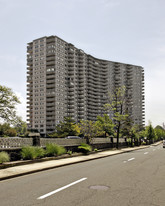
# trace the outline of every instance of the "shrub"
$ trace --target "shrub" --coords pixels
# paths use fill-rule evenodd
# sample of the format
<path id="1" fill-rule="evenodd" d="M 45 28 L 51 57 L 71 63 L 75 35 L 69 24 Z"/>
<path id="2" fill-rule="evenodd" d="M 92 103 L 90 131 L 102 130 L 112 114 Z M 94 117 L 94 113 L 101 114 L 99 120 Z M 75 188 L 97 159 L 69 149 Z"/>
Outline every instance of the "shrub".
<path id="1" fill-rule="evenodd" d="M 96 152 L 99 150 L 96 148 L 93 150 Z"/>
<path id="2" fill-rule="evenodd" d="M 46 153 L 44 149 L 40 147 L 34 147 L 36 158 L 40 158 L 45 156 L 45 152 Z"/>
<path id="3" fill-rule="evenodd" d="M 23 147 L 21 152 L 22 158 L 27 160 L 28 159 L 35 159 L 36 157 L 34 147 L 30 146 L 27 146 Z"/>
<path id="4" fill-rule="evenodd" d="M 128 145 L 131 145 L 131 138 L 127 138 L 127 141 Z"/>
<path id="5" fill-rule="evenodd" d="M 88 152 L 92 151 L 92 149 L 90 145 L 83 143 L 80 144 L 82 145 L 77 148 L 81 150 L 79 151 L 81 151 L 85 154 L 90 153 Z"/>
<path id="6" fill-rule="evenodd" d="M 10 158 L 8 153 L 4 152 L 0 152 L 0 163 L 6 162 L 10 161 Z"/>
<path id="7" fill-rule="evenodd" d="M 46 154 L 49 156 L 56 156 L 61 155 L 66 153 L 66 149 L 63 147 L 56 144 L 50 143 L 46 145 Z"/>
<path id="8" fill-rule="evenodd" d="M 27 147 L 23 147 L 21 153 L 22 157 L 24 158 L 22 159 L 34 159 L 43 157 L 45 154 L 45 150 L 43 148 L 39 147 L 25 146 Z"/>
<path id="9" fill-rule="evenodd" d="M 68 150 L 67 153 L 68 155 L 72 155 L 72 151 L 70 150 Z"/>

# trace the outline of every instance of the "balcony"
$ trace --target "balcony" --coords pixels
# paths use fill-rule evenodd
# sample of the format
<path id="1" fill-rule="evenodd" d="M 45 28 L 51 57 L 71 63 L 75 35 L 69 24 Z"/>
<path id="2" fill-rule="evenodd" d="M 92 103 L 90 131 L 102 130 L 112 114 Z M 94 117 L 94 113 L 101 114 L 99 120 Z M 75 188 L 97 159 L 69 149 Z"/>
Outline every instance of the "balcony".
<path id="1" fill-rule="evenodd" d="M 33 74 L 32 70 L 28 71 L 27 70 L 27 74 L 30 76 L 34 75 Z"/>
<path id="2" fill-rule="evenodd" d="M 78 99 L 78 103 L 84 103 L 84 99 L 82 98 L 83 99 Z"/>
<path id="3" fill-rule="evenodd" d="M 69 76 L 74 75 L 74 71 L 68 71 L 68 75 L 71 75 Z"/>
<path id="4" fill-rule="evenodd" d="M 46 93 L 46 97 L 55 97 L 55 95 L 56 97 L 55 92 L 50 92 L 52 93 Z"/>
<path id="5" fill-rule="evenodd" d="M 46 66 L 55 66 L 55 61 L 48 61 L 50 62 L 46 62 Z"/>
<path id="6" fill-rule="evenodd" d="M 47 83 L 46 88 L 48 89 L 52 88 L 50 89 L 55 89 L 55 84 L 48 84 Z"/>
<path id="7" fill-rule="evenodd" d="M 78 111 L 78 115 L 83 115 L 84 113 L 84 111 Z"/>
<path id="8" fill-rule="evenodd" d="M 74 87 L 69 87 L 68 90 L 68 92 L 74 92 Z"/>
<path id="9" fill-rule="evenodd" d="M 32 84 L 27 84 L 27 91 L 32 92 L 33 92 L 33 88 Z"/>
<path id="10" fill-rule="evenodd" d="M 54 120 L 55 118 L 55 116 L 46 116 L 46 120 Z"/>
<path id="11" fill-rule="evenodd" d="M 51 107 L 52 105 L 52 107 L 56 105 L 53 103 L 47 103 L 46 105 L 47 107 Z"/>
<path id="12" fill-rule="evenodd" d="M 120 70 L 120 64 L 114 64 L 115 71 L 116 70 Z"/>
<path id="13" fill-rule="evenodd" d="M 133 75 L 131 74 L 132 75 L 128 75 L 125 77 L 129 80 L 133 80 Z"/>
<path id="14" fill-rule="evenodd" d="M 68 104 L 69 106 L 74 105 L 75 101 L 74 100 L 70 100 L 69 102 L 68 100 Z"/>
<path id="15" fill-rule="evenodd" d="M 74 104 L 72 105 L 68 105 L 67 109 L 68 107 L 68 110 L 73 110 L 74 108 Z"/>
<path id="16" fill-rule="evenodd" d="M 51 110 L 51 112 L 56 110 L 55 109 L 54 107 L 46 107 L 46 112 L 50 112 Z"/>
<path id="17" fill-rule="evenodd" d="M 84 105 L 84 103 L 78 103 L 79 108 L 80 107 L 83 107 Z"/>
<path id="18" fill-rule="evenodd" d="M 74 113 L 76 111 L 73 109 L 68 109 L 68 113 Z"/>
<path id="19" fill-rule="evenodd" d="M 53 37 L 48 38 L 46 40 L 47 44 L 51 43 L 55 43 L 55 38 Z"/>
<path id="20" fill-rule="evenodd" d="M 48 57 L 46 59 L 47 62 L 54 61 L 55 61 L 55 54 L 54 56 Z"/>
<path id="21" fill-rule="evenodd" d="M 54 97 L 47 97 L 46 102 L 46 104 L 50 103 L 51 101 L 51 103 L 55 102 L 55 101 Z"/>
<path id="22" fill-rule="evenodd" d="M 48 85 L 54 83 L 55 83 L 55 79 L 50 79 L 46 81 L 46 85 L 47 83 Z"/>
<path id="23" fill-rule="evenodd" d="M 79 69 L 78 73 L 78 77 L 83 78 L 85 75 L 85 71 L 82 70 L 81 72 Z"/>

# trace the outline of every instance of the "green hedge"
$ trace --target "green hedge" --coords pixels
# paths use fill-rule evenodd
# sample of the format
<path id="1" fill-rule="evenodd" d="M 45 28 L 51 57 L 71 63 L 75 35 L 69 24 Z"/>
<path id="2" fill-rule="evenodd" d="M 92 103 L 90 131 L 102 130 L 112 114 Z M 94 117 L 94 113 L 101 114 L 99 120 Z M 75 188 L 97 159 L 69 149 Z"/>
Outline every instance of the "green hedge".
<path id="1" fill-rule="evenodd" d="M 10 158 L 8 153 L 6 152 L 0 152 L 0 164 L 3 164 L 1 163 L 10 161 Z"/>
<path id="2" fill-rule="evenodd" d="M 46 145 L 46 154 L 49 156 L 56 156 L 61 155 L 66 153 L 66 149 L 63 147 L 53 143 L 50 143 Z"/>
<path id="3" fill-rule="evenodd" d="M 92 147 L 89 145 L 84 143 L 80 143 L 82 144 L 78 147 L 79 150 L 85 154 L 90 153 L 88 152 L 92 151 Z"/>
<path id="4" fill-rule="evenodd" d="M 23 147 L 21 152 L 22 158 L 27 160 L 28 159 L 33 159 L 40 158 L 45 156 L 45 150 L 43 148 L 39 147 L 38 147 L 27 146 Z"/>

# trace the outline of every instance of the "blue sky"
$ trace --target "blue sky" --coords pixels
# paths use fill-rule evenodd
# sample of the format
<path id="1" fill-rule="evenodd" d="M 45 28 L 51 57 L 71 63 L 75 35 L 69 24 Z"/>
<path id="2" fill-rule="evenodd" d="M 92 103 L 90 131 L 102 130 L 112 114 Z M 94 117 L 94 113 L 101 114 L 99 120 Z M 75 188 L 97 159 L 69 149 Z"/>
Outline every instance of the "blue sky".
<path id="1" fill-rule="evenodd" d="M 145 71 L 145 91 L 146 125 L 150 119 L 154 126 L 161 125 L 165 120 L 165 97 L 163 91 L 165 87 L 165 8 L 165 0 L 27 0 L 0 0 L 0 83 L 1 84 L 12 88 L 15 93 L 19 96 L 22 103 L 18 108 L 18 113 L 22 116 L 25 121 L 26 117 L 26 49 L 27 43 L 35 39 L 43 36 L 56 35 L 73 44 L 78 48 L 82 49 L 86 52 L 98 58 L 143 66 Z"/>

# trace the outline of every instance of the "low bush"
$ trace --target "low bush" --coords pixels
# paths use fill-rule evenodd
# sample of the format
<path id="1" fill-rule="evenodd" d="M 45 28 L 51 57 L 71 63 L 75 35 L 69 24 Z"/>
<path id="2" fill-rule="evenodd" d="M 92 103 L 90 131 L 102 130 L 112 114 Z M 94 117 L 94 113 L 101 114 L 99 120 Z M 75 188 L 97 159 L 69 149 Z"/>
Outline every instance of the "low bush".
<path id="1" fill-rule="evenodd" d="M 3 164 L 1 163 L 10 161 L 10 158 L 8 153 L 6 152 L 0 152 L 0 164 Z"/>
<path id="2" fill-rule="evenodd" d="M 89 145 L 84 143 L 80 143 L 82 144 L 78 147 L 79 150 L 85 154 L 90 153 L 88 152 L 92 151 L 92 147 Z"/>
<path id="3" fill-rule="evenodd" d="M 46 154 L 49 156 L 56 156 L 61 155 L 66 153 L 66 149 L 63 147 L 56 144 L 50 143 L 46 145 Z"/>
<path id="4" fill-rule="evenodd" d="M 68 150 L 67 153 L 68 155 L 72 155 L 72 151 L 70 150 Z"/>
<path id="5" fill-rule="evenodd" d="M 39 147 L 34 147 L 35 152 L 36 156 L 36 158 L 41 158 L 45 156 L 46 152 L 43 148 Z"/>
<path id="6" fill-rule="evenodd" d="M 45 155 L 45 150 L 43 148 L 39 147 L 38 147 L 27 146 L 23 147 L 21 152 L 22 158 L 27 160 L 28 159 L 34 159 L 42 157 Z"/>
<path id="7" fill-rule="evenodd" d="M 35 159 L 36 155 L 35 157 L 34 147 L 30 146 L 26 146 L 24 147 L 23 147 L 21 152 L 22 158 L 27 160 L 30 159 Z"/>

